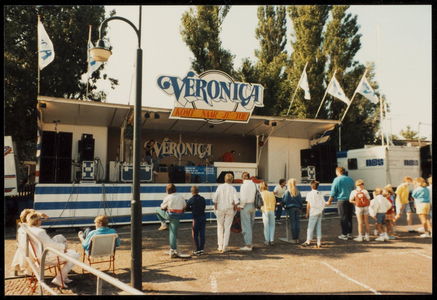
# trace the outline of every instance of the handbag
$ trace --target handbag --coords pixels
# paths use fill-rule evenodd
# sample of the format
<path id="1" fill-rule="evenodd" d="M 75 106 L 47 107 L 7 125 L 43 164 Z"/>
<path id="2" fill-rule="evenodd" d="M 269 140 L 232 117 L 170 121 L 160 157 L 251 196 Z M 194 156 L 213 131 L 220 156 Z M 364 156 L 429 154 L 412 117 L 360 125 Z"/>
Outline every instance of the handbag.
<path id="1" fill-rule="evenodd" d="M 235 233 L 241 233 L 242 231 L 241 225 L 241 221 L 240 212 L 239 211 L 235 211 L 237 212 L 235 213 L 231 227 L 231 231 Z"/>
<path id="2" fill-rule="evenodd" d="M 264 207 L 264 202 L 262 198 L 262 196 L 259 190 L 258 189 L 257 185 L 254 183 L 256 188 L 255 197 L 255 208 L 259 210 L 260 210 L 263 205 Z"/>

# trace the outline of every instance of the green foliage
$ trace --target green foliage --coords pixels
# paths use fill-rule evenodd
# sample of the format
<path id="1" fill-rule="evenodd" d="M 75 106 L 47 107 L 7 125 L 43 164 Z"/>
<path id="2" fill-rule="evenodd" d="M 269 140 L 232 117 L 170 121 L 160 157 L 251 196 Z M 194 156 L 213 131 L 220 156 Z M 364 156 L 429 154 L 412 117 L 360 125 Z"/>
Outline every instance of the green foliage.
<path id="1" fill-rule="evenodd" d="M 408 140 L 418 140 L 418 132 L 413 130 L 412 130 L 410 125 L 408 125 L 406 129 L 407 130 L 401 130 L 399 134 L 405 139 Z M 422 139 L 424 139 L 423 137 Z"/>
<path id="2" fill-rule="evenodd" d="M 197 6 L 184 13 L 182 17 L 182 25 L 180 31 L 184 41 L 187 45 L 194 56 L 192 63 L 192 68 L 196 73 L 200 74 L 208 70 L 220 70 L 229 74 L 232 76 L 234 74 L 233 63 L 234 55 L 228 50 L 223 49 L 220 37 L 221 26 L 226 16 L 230 9 L 229 5 L 222 6 L 207 5 L 203 6 Z"/>
<path id="3" fill-rule="evenodd" d="M 87 46 L 89 25 L 93 25 L 92 41 L 97 40 L 97 29 L 104 18 L 105 11 L 103 6 L 4 6 L 4 49 L 5 99 L 4 103 L 5 111 L 5 135 L 11 135 L 17 144 L 18 152 L 23 155 L 19 160 L 32 160 L 36 152 L 36 112 L 38 76 L 37 29 L 37 16 L 41 15 L 41 20 L 54 45 L 55 55 L 55 60 L 40 72 L 40 95 L 80 99 L 84 99 L 86 94 L 86 84 L 81 81 L 81 76 L 87 72 Z M 99 70 L 92 74 L 94 82 L 101 75 Z M 93 95 L 94 100 L 100 100 L 98 96 Z M 94 90 L 95 86 L 91 83 L 90 90 Z M 106 95 L 100 94 L 101 98 Z"/>

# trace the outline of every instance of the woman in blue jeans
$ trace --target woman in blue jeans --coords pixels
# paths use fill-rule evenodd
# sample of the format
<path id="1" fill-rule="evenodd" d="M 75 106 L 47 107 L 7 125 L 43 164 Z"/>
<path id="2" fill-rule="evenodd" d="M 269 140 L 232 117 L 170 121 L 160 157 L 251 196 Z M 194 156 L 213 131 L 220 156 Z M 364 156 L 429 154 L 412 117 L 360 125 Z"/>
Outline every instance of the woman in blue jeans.
<path id="1" fill-rule="evenodd" d="M 296 186 L 296 179 L 292 178 L 287 181 L 288 189 L 284 194 L 282 200 L 282 204 L 286 211 L 289 217 L 291 225 L 292 238 L 291 243 L 299 244 L 300 224 L 300 215 L 302 207 L 303 200 L 299 191 Z"/>

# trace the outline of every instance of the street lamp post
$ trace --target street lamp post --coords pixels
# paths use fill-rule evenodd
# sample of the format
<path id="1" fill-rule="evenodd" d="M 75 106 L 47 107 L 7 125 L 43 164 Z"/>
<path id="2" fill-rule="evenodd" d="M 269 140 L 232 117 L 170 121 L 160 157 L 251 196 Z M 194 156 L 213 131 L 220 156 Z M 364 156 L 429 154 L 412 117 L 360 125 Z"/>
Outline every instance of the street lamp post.
<path id="1" fill-rule="evenodd" d="M 134 107 L 134 127 L 133 160 L 133 190 L 131 204 L 131 283 L 134 288 L 142 291 L 142 207 L 140 197 L 140 173 L 141 151 L 141 145 L 140 141 L 141 135 L 141 109 L 142 103 L 141 99 L 142 93 L 142 63 L 141 34 L 141 8 L 140 6 L 139 21 L 139 29 L 137 29 L 133 23 L 123 17 L 115 16 L 108 18 L 101 23 L 99 30 L 99 40 L 96 47 L 90 50 L 91 55 L 95 61 L 107 61 L 111 53 L 106 47 L 102 38 L 104 25 L 110 21 L 115 20 L 123 21 L 129 24 L 136 32 L 138 39 L 138 43 L 136 67 L 136 99 Z"/>

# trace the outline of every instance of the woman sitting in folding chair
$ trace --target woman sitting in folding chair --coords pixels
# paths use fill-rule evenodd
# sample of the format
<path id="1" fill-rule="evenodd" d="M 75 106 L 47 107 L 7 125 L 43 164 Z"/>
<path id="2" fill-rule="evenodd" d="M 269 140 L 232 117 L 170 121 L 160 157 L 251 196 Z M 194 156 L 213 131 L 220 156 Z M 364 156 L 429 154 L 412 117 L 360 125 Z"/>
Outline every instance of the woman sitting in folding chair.
<path id="1" fill-rule="evenodd" d="M 109 221 L 107 215 L 100 215 L 95 218 L 94 222 L 96 229 L 91 231 L 91 228 L 87 228 L 84 232 L 80 231 L 78 234 L 79 238 L 82 242 L 82 246 L 85 252 L 84 257 L 85 259 L 85 253 L 88 257 L 90 254 L 90 250 L 92 238 L 94 236 L 114 234 L 118 234 L 114 229 L 108 228 Z M 120 246 L 120 239 L 117 235 L 116 247 Z"/>
<path id="2" fill-rule="evenodd" d="M 43 245 L 43 247 L 51 247 L 60 251 L 62 251 L 73 258 L 78 259 L 80 255 L 75 250 L 67 249 L 67 245 L 65 237 L 58 235 L 53 238 L 53 239 L 48 236 L 45 229 L 40 228 L 41 224 L 41 214 L 36 212 L 31 212 L 27 217 L 27 222 L 29 226 L 29 229 Z M 52 282 L 53 283 L 63 288 L 68 288 L 68 286 L 64 284 L 72 282 L 72 280 L 68 278 L 68 273 L 75 265 L 71 262 L 66 262 L 61 272 L 56 275 Z M 49 252 L 46 257 L 46 262 L 52 262 L 57 260 L 58 256 L 52 252 Z M 39 258 L 42 253 L 36 253 L 38 258 Z M 65 260 L 60 257 L 60 262 L 65 262 Z M 37 247 L 36 250 L 38 252 L 40 251 Z"/>

